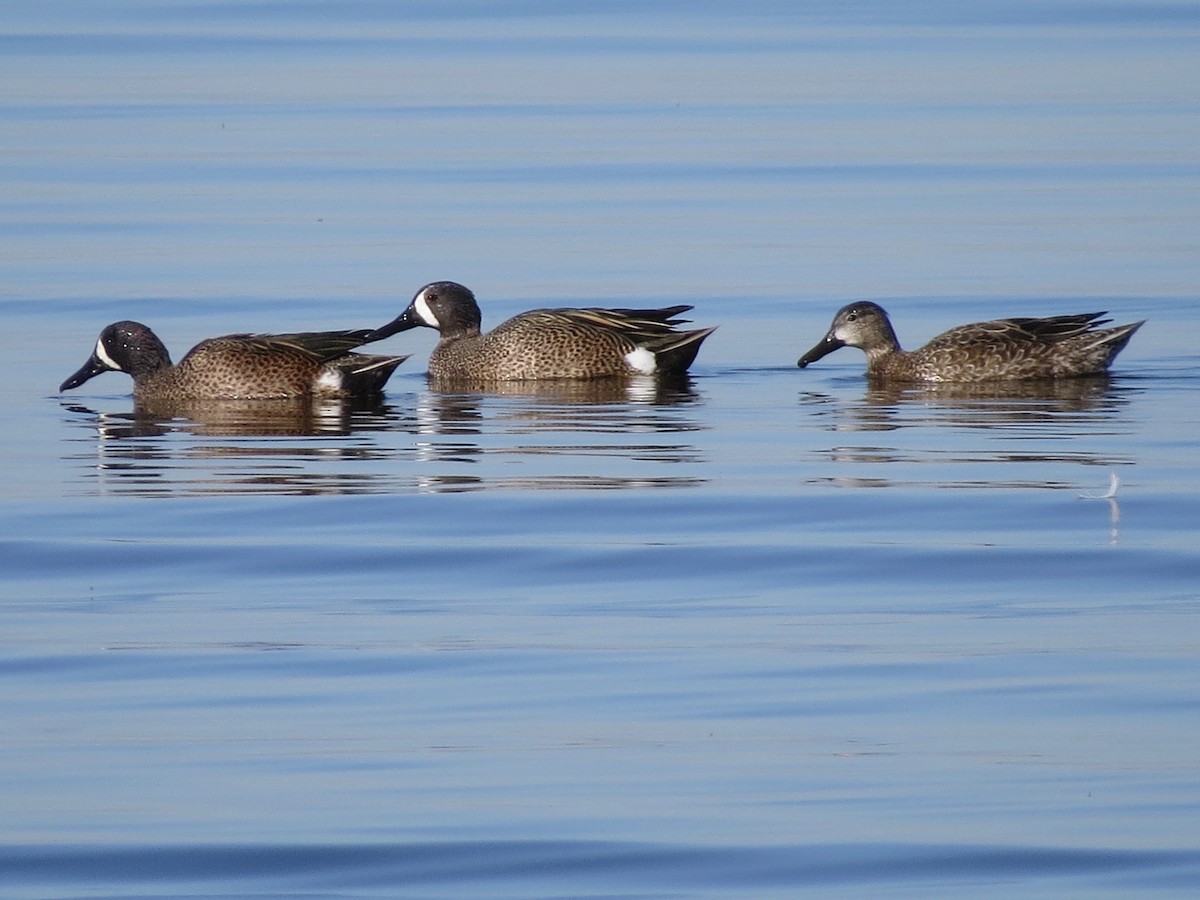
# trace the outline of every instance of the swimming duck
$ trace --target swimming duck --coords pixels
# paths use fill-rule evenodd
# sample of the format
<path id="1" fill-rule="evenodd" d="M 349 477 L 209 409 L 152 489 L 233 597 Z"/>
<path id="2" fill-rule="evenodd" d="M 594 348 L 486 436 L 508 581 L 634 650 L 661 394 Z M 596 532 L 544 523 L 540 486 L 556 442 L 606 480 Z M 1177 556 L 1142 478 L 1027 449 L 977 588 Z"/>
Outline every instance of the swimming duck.
<path id="1" fill-rule="evenodd" d="M 204 340 L 191 349 L 177 365 L 172 364 L 167 348 L 149 327 L 135 321 L 120 321 L 103 328 L 90 359 L 61 385 L 60 392 L 78 387 L 96 375 L 109 371 L 125 372 L 134 378 L 134 400 L 167 402 L 180 400 L 366 396 L 380 391 L 390 376 L 408 356 L 374 356 L 349 352 L 372 339 L 372 329 L 270 335 L 235 334 Z"/>
<path id="2" fill-rule="evenodd" d="M 886 311 L 875 302 L 861 301 L 846 305 L 837 312 L 826 336 L 797 361 L 801 369 L 843 346 L 859 347 L 867 354 L 867 375 L 873 379 L 902 382 L 973 382 L 1085 376 L 1103 373 L 1144 321 L 1111 328 L 1098 327 L 1109 323 L 1105 312 L 1037 318 L 1020 317 L 963 325 L 938 335 L 918 350 L 902 351 Z"/>
<path id="3" fill-rule="evenodd" d="M 441 281 L 422 286 L 402 315 L 376 331 L 372 341 L 423 325 L 440 331 L 440 340 L 430 356 L 428 371 L 433 378 L 508 381 L 556 379 L 586 379 L 641 375 L 682 375 L 694 360 L 703 341 L 716 328 L 676 331 L 675 326 L 685 322 L 675 317 L 693 308 L 685 305 L 656 309 L 559 308 L 533 310 L 516 315 L 485 334 L 481 334 L 481 313 L 473 293 L 460 283 Z"/>

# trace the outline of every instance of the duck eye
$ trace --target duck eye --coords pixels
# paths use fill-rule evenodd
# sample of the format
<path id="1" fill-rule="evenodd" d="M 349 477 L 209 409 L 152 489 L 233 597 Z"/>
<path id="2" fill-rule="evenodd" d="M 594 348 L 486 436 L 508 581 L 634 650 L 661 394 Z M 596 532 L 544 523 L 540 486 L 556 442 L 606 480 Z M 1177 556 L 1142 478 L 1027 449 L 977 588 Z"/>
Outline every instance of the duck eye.
<path id="1" fill-rule="evenodd" d="M 849 321 L 855 321 L 858 315 L 857 312 L 852 312 L 848 314 L 847 319 Z"/>

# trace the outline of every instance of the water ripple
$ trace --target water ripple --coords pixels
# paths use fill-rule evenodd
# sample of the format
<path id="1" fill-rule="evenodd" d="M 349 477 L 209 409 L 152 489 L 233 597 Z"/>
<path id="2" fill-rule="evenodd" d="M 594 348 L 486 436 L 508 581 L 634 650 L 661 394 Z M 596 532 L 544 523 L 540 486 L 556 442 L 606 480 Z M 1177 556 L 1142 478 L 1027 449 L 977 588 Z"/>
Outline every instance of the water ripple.
<path id="1" fill-rule="evenodd" d="M 1200 853 L 1193 851 L 1146 851 L 1105 848 L 890 844 L 723 847 L 622 842 L 529 840 L 439 842 L 381 845 L 64 847 L 0 847 L 0 885 L 20 896 L 26 888 L 88 889 L 88 896 L 106 896 L 105 889 L 119 890 L 121 896 L 145 896 L 160 892 L 274 896 L 298 892 L 322 896 L 494 896 L 607 895 L 618 892 L 623 896 L 725 896 L 729 890 L 755 891 L 757 896 L 781 896 L 805 888 L 938 891 L 1039 889 L 1043 892 L 1185 888 L 1200 877 Z"/>

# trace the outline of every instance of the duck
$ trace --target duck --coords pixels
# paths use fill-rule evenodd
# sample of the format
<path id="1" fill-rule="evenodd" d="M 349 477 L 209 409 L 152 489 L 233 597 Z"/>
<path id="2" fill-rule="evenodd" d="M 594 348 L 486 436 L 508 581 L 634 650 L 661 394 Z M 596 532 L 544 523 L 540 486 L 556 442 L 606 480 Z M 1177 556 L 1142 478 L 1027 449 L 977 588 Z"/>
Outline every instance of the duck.
<path id="1" fill-rule="evenodd" d="M 552 308 L 529 310 L 510 318 L 487 333 L 481 333 L 482 316 L 474 294 L 467 287 L 452 281 L 435 281 L 420 288 L 402 314 L 375 332 L 372 341 L 420 326 L 436 329 L 441 336 L 428 361 L 428 376 L 437 379 L 464 379 L 478 381 L 522 381 L 564 379 L 591 379 L 637 376 L 682 376 L 692 364 L 702 343 L 716 329 L 675 330 L 687 320 L 676 318 L 694 307 L 683 305 L 654 309 Z"/>
<path id="2" fill-rule="evenodd" d="M 396 368 L 408 357 L 358 354 L 350 351 L 372 340 L 373 329 L 280 334 L 232 334 L 203 340 L 174 365 L 162 340 L 145 324 L 128 320 L 111 323 L 102 330 L 92 353 L 83 366 L 60 385 L 60 392 L 76 388 L 97 375 L 113 370 L 131 375 L 135 401 L 162 402 L 216 399 L 272 399 L 313 397 L 331 398 L 368 396 L 379 393 Z"/>
<path id="3" fill-rule="evenodd" d="M 857 301 L 839 309 L 824 339 L 797 360 L 801 369 L 844 346 L 858 347 L 866 353 L 868 378 L 891 382 L 946 382 L 965 383 L 1074 377 L 1103 374 L 1145 320 L 1105 329 L 1107 311 L 1046 317 L 1018 317 L 961 325 L 936 336 L 924 346 L 912 351 L 902 351 L 887 313 L 877 302 Z"/>

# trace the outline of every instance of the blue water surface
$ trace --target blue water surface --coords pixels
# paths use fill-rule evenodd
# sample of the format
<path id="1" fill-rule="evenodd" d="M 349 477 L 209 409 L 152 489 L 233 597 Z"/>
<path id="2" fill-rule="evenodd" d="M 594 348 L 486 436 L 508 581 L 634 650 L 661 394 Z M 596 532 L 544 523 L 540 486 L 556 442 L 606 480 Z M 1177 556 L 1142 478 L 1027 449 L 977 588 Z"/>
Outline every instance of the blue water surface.
<path id="1" fill-rule="evenodd" d="M 75 2 L 9 3 L 1 28 L 0 315 L 4 324 L 0 498 L 0 893 L 12 897 L 396 897 L 1193 896 L 1200 887 L 1200 324 L 1200 8 L 1190 3 L 627 3 L 623 4 Z M 149 323 L 176 355 L 213 334 L 377 326 L 393 318 L 422 284 L 444 277 L 473 287 L 488 326 L 530 306 L 691 304 L 698 325 L 716 325 L 686 383 L 439 389 L 423 377 L 433 332 L 407 332 L 380 346 L 410 354 L 381 401 L 279 412 L 225 404 L 149 416 L 133 408 L 128 377 L 111 373 L 59 394 L 109 321 Z M 1108 309 L 1117 322 L 1148 320 L 1105 378 L 988 390 L 867 385 L 862 354 L 849 348 L 797 370 L 839 306 L 860 296 L 883 303 L 908 347 L 963 321 Z"/>

